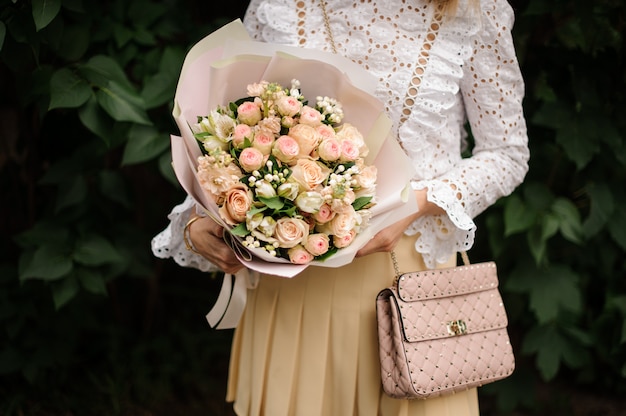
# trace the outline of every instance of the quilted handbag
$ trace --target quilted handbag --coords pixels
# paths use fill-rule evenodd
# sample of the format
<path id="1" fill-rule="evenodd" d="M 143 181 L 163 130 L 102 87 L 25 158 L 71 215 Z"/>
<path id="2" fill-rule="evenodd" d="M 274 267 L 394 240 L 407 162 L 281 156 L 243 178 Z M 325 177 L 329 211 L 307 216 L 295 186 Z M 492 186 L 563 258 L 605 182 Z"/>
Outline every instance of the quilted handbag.
<path id="1" fill-rule="evenodd" d="M 393 286 L 378 293 L 376 304 L 382 385 L 386 394 L 394 398 L 421 399 L 440 396 L 476 387 L 502 379 L 512 374 L 515 362 L 507 330 L 507 317 L 498 288 L 497 268 L 494 262 L 470 264 L 466 254 L 462 252 L 465 266 L 399 274 L 395 256 L 392 252 L 397 279 Z"/>

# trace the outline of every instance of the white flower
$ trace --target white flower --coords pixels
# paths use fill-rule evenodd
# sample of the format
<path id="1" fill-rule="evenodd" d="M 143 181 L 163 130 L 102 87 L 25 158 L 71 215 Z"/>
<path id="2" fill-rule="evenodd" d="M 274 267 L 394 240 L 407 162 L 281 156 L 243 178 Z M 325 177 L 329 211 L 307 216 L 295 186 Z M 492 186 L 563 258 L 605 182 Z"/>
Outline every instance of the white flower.
<path id="1" fill-rule="evenodd" d="M 298 196 L 299 190 L 299 184 L 291 182 L 287 182 L 280 185 L 277 189 L 278 195 L 282 197 L 292 201 Z"/>
<path id="2" fill-rule="evenodd" d="M 275 196 L 276 196 L 276 191 L 272 185 L 266 181 L 264 180 L 259 180 L 261 181 L 256 181 L 255 185 L 255 193 L 258 197 L 271 198 Z"/>
<path id="3" fill-rule="evenodd" d="M 319 193 L 310 191 L 308 192 L 303 192 L 299 194 L 295 201 L 296 206 L 302 211 L 308 213 L 314 213 L 318 211 L 324 202 L 323 196 Z"/>

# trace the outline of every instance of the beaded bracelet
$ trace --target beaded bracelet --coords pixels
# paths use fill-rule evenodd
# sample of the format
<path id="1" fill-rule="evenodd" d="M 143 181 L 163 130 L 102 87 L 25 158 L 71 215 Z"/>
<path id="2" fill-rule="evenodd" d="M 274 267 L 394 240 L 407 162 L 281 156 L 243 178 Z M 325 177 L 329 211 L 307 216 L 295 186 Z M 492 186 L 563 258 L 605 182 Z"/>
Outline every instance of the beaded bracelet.
<path id="1" fill-rule="evenodd" d="M 185 245 L 187 249 L 188 250 L 199 255 L 203 255 L 201 253 L 196 250 L 190 240 L 190 226 L 197 220 L 203 217 L 200 216 L 195 216 L 189 220 L 184 227 L 183 232 L 183 238 Z"/>

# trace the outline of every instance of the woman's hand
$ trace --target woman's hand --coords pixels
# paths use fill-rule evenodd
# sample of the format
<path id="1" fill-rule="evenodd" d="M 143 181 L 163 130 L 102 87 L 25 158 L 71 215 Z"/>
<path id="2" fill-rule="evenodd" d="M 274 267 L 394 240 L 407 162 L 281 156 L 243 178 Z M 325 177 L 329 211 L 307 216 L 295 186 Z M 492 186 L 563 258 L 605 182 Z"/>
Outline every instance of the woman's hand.
<path id="1" fill-rule="evenodd" d="M 214 221 L 209 217 L 205 217 L 195 220 L 189 227 L 189 238 L 191 243 L 197 252 L 226 273 L 233 274 L 244 267 L 235 255 L 231 248 L 223 240 L 224 228 Z"/>
<path id="2" fill-rule="evenodd" d="M 391 225 L 377 233 L 368 243 L 357 252 L 356 257 L 360 257 L 377 252 L 389 252 L 393 250 L 410 224 L 418 218 L 425 215 L 431 215 L 444 213 L 445 211 L 435 204 L 432 203 L 427 200 L 427 190 L 423 189 L 414 191 L 419 210 L 414 214 L 403 219 Z"/>

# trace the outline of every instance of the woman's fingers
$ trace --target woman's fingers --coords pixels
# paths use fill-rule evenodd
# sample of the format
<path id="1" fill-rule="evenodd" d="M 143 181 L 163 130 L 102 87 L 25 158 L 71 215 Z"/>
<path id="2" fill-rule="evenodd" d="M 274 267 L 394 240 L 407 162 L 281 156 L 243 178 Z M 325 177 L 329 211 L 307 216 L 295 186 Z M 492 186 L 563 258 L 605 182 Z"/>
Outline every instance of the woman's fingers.
<path id="1" fill-rule="evenodd" d="M 232 250 L 222 239 L 224 228 L 214 221 L 209 217 L 205 217 L 197 220 L 192 223 L 189 228 L 189 237 L 196 251 L 208 260 L 226 273 L 235 273 L 244 267 Z"/>

